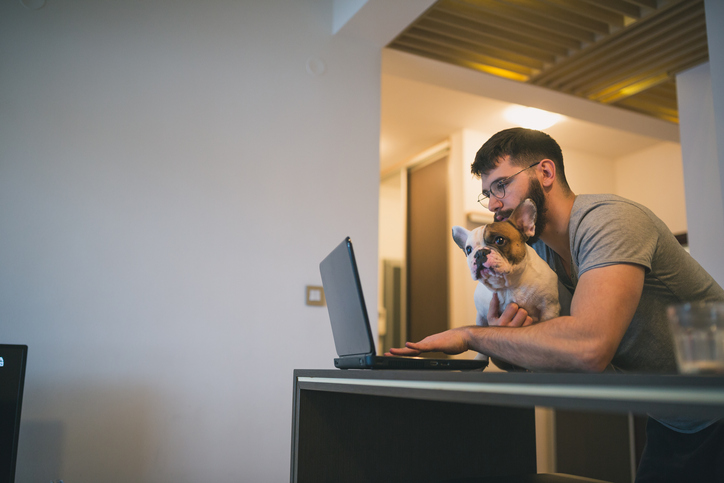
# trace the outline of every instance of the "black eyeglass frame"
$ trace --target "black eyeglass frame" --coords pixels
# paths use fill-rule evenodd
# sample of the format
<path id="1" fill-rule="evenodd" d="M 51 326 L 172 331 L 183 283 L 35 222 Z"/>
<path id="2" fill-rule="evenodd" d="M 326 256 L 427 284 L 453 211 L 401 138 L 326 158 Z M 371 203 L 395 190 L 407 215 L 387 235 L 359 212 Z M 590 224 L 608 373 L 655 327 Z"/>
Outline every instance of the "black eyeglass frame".
<path id="1" fill-rule="evenodd" d="M 487 201 L 491 195 L 496 197 L 498 199 L 503 199 L 505 196 L 505 186 L 509 183 L 512 178 L 525 171 L 536 166 L 542 162 L 541 160 L 519 171 L 512 175 L 500 180 L 498 180 L 491 184 L 490 190 L 483 190 L 479 196 L 478 201 L 482 206 L 487 207 Z M 495 192 L 499 190 L 501 194 Z"/>

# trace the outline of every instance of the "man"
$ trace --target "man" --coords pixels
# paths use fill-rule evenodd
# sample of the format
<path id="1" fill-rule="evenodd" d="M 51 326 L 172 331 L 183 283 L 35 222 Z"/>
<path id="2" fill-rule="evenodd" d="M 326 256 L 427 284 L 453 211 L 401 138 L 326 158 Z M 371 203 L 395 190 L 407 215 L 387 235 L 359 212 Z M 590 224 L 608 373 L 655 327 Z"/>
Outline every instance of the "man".
<path id="1" fill-rule="evenodd" d="M 472 350 L 533 371 L 571 371 L 600 372 L 608 368 L 624 372 L 676 372 L 676 365 L 672 339 L 665 311 L 668 305 L 687 301 L 724 301 L 724 291 L 702 267 L 681 248 L 663 222 L 645 207 L 613 195 L 574 195 L 566 181 L 561 150 L 557 143 L 545 133 L 514 127 L 495 134 L 478 150 L 471 172 L 482 179 L 483 193 L 497 221 L 505 220 L 524 199 L 531 198 L 538 207 L 534 247 L 558 274 L 560 282 L 573 294 L 569 314 L 537 324 L 524 310 L 512 304 L 500 315 L 497 298 L 493 298 L 488 315 L 489 327 L 464 327 L 447 331 L 391 351 L 398 355 L 414 355 L 429 351 L 440 351 L 451 354 Z M 702 469 L 701 477 L 716 473 L 724 482 L 724 468 L 714 469 L 714 450 L 724 462 L 724 429 L 711 421 L 667 420 L 662 424 L 650 419 L 647 429 L 649 442 L 636 481 L 698 481 L 692 471 Z M 672 449 L 685 448 L 686 454 L 680 461 Z M 701 446 L 699 439 L 710 439 L 710 444 Z"/>

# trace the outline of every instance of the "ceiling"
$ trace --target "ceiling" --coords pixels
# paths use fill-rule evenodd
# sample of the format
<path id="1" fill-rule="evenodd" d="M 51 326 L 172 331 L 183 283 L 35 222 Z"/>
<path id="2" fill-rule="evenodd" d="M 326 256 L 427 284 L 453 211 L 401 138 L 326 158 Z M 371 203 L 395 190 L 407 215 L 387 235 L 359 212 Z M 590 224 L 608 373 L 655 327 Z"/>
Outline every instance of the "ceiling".
<path id="1" fill-rule="evenodd" d="M 386 73 L 383 66 L 381 93 L 380 171 L 383 177 L 409 163 L 426 150 L 449 139 L 451 134 L 467 129 L 490 136 L 500 130 L 517 125 L 505 119 L 505 110 L 512 105 L 509 101 L 484 96 L 429 83 L 412 77 L 408 78 Z M 574 150 L 590 154 L 605 159 L 614 159 L 661 143 L 662 139 L 648 136 L 623 127 L 619 128 L 565 115 L 563 121 L 544 130 L 555 139 L 565 151 Z M 443 69 L 442 76 L 455 76 L 454 69 Z M 650 119 L 655 125 L 665 122 Z"/>
<path id="2" fill-rule="evenodd" d="M 674 123 L 678 122 L 675 74 L 708 61 L 704 0 L 439 0 L 389 44 L 389 48 L 472 69 L 504 78 L 535 85 L 605 104 L 638 112 Z"/>

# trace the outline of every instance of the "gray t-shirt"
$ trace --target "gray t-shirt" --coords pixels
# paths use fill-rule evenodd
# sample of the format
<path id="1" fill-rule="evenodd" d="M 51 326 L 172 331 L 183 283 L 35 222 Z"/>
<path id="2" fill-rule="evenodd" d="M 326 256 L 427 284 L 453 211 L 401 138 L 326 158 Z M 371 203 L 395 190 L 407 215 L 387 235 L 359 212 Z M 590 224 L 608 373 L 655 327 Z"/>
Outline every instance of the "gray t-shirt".
<path id="1" fill-rule="evenodd" d="M 562 315 L 570 314 L 570 294 L 574 293 L 579 277 L 588 270 L 623 263 L 636 264 L 645 267 L 644 287 L 639 305 L 611 363 L 611 368 L 618 372 L 672 373 L 677 371 L 673 341 L 666 313 L 667 307 L 672 304 L 699 301 L 724 301 L 724 291 L 712 277 L 684 250 L 664 223 L 646 207 L 615 195 L 578 195 L 573 205 L 569 226 L 572 261 L 570 269 L 571 277 L 566 274 L 560 258 L 540 240 L 533 247 L 558 275 Z M 695 432 L 706 427 L 714 421 L 693 419 L 684 416 L 663 418 L 651 415 L 663 424 L 676 431 Z"/>
<path id="2" fill-rule="evenodd" d="M 724 300 L 724 290 L 681 246 L 665 224 L 646 207 L 615 195 L 578 195 L 574 203 L 570 220 L 571 278 L 567 276 L 560 259 L 553 251 L 540 241 L 533 246 L 558 274 L 560 282 L 573 294 L 580 275 L 591 269 L 624 263 L 641 265 L 646 269 L 643 291 L 639 305 L 611 363 L 614 369 L 621 372 L 676 373 L 676 365 L 673 342 L 665 309 L 670 305 L 683 302 Z"/>

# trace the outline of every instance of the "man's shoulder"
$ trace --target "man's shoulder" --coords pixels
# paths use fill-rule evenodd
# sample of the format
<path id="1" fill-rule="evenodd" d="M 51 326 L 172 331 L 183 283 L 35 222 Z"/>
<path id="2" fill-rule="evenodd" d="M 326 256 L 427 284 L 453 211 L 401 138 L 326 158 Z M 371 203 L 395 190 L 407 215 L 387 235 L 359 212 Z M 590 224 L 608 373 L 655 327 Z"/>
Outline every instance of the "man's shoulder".
<path id="1" fill-rule="evenodd" d="M 642 207 L 640 204 L 626 198 L 613 194 L 583 194 L 576 196 L 573 207 L 573 211 L 604 205 L 609 205 L 624 204 L 633 206 Z"/>
<path id="2" fill-rule="evenodd" d="M 638 217 L 643 216 L 647 218 L 652 217 L 652 213 L 644 206 L 638 203 L 620 196 L 611 194 L 588 194 L 584 195 L 577 195 L 571 213 L 571 225 L 575 226 L 579 224 L 587 217 L 591 222 L 594 217 L 596 223 L 611 222 L 615 223 L 624 221 L 628 215 Z"/>

